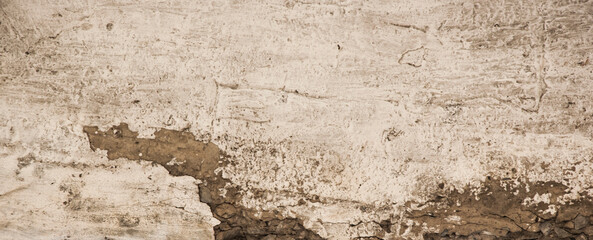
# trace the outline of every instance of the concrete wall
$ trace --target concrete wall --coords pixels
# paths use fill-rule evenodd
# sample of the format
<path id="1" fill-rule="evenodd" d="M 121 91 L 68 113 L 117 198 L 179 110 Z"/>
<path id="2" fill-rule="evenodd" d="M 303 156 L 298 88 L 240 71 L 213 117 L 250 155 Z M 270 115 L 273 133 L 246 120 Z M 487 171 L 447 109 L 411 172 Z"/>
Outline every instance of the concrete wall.
<path id="1" fill-rule="evenodd" d="M 214 239 L 222 218 L 200 199 L 198 185 L 207 180 L 194 176 L 169 174 L 170 169 L 149 159 L 108 158 L 109 149 L 91 148 L 84 126 L 97 126 L 101 132 L 125 122 L 138 139 L 153 139 L 155 131 L 166 129 L 193 134 L 196 141 L 214 143 L 226 157 L 216 173 L 240 190 L 240 198 L 233 203 L 256 212 L 274 211 L 278 216 L 298 219 L 303 227 L 326 239 L 380 238 L 385 239 L 421 239 L 434 231 L 442 237 L 465 227 L 482 237 L 516 233 L 555 236 L 568 232 L 574 236 L 587 237 L 565 225 L 577 218 L 554 220 L 561 205 L 574 201 L 589 201 L 593 179 L 593 2 L 585 0 L 531 1 L 452 0 L 440 1 L 262 1 L 0 0 L 0 238 L 7 239 Z M 410 216 L 436 200 L 453 199 L 453 193 L 478 196 L 491 181 L 509 181 L 522 188 L 522 206 L 547 204 L 531 212 L 538 217 L 504 233 L 494 220 L 471 225 L 470 216 L 441 214 L 436 223 Z M 528 187 L 546 182 L 563 188 L 550 195 L 543 195 L 555 186 L 542 187 L 540 192 L 530 192 Z M 443 202 L 438 209 L 454 207 L 452 202 Z M 551 221 L 555 231 L 541 231 Z"/>

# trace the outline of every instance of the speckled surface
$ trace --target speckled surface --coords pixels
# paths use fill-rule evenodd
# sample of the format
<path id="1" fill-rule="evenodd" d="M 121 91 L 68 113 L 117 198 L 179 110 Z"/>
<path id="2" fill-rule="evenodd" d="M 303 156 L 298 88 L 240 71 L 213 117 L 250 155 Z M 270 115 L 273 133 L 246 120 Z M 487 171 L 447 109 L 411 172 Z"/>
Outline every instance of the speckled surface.
<path id="1" fill-rule="evenodd" d="M 0 0 L 0 180 L 0 239 L 98 239 L 215 239 L 213 227 L 220 223 L 205 203 L 200 202 L 198 185 L 203 179 L 170 175 L 163 166 L 124 158 L 109 160 L 105 150 L 92 151 L 83 126 L 97 126 L 102 131 L 125 122 L 141 138 L 154 138 L 153 132 L 163 129 L 190 132 L 199 141 L 212 142 L 228 155 L 231 163 L 216 170 L 243 192 L 240 204 L 248 209 L 276 211 L 283 216 L 301 219 L 305 227 L 328 239 L 352 239 L 360 237 L 422 239 L 422 232 L 445 230 L 437 226 L 428 226 L 407 216 L 414 202 L 422 205 L 442 189 L 461 190 L 481 187 L 488 176 L 525 183 L 554 182 L 567 187 L 558 197 L 566 200 L 590 197 L 593 172 L 593 1 L 540 1 L 196 1 Z M 382 221 L 388 220 L 392 225 L 387 232 Z M 423 231 L 410 231 L 416 225 Z"/>

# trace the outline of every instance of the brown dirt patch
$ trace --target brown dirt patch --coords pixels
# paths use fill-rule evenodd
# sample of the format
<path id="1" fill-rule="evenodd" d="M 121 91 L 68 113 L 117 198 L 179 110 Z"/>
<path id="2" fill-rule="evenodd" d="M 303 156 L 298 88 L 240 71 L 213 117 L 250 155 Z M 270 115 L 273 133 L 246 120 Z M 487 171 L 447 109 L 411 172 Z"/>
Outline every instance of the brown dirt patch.
<path id="1" fill-rule="evenodd" d="M 195 140 L 195 136 L 189 132 L 161 129 L 154 133 L 155 139 L 138 138 L 138 134 L 130 130 L 127 124 L 123 123 L 101 132 L 98 127 L 90 126 L 85 126 L 84 131 L 88 136 L 91 149 L 98 149 L 107 150 L 107 155 L 109 159 L 125 158 L 131 160 L 142 160 L 149 161 L 162 166 L 173 176 L 191 176 L 202 181 L 199 185 L 200 201 L 206 203 L 211 209 L 215 218 L 222 222 L 214 227 L 215 239 L 323 239 L 318 235 L 304 227 L 301 220 L 294 218 L 287 218 L 275 211 L 258 211 L 246 208 L 239 203 L 242 192 L 239 186 L 234 185 L 227 179 L 223 178 L 220 172 L 214 172 L 217 168 L 226 166 L 228 162 L 227 156 L 213 143 L 205 143 Z M 222 193 L 223 189 L 226 193 Z"/>

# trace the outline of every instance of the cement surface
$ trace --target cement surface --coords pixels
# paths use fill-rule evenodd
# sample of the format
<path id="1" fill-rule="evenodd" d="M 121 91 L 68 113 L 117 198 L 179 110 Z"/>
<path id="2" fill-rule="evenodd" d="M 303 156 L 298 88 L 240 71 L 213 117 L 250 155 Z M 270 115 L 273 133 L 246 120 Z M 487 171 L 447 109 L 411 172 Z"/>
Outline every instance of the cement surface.
<path id="1" fill-rule="evenodd" d="M 576 229 L 588 216 L 557 219 L 559 206 L 591 197 L 593 182 L 593 0 L 532 1 L 451 0 L 441 1 L 254 1 L 0 0 L 0 239 L 215 239 L 215 227 L 221 224 L 208 205 L 200 200 L 200 177 L 173 175 L 164 166 L 143 158 L 108 158 L 109 149 L 93 149 L 85 128 L 96 126 L 101 133 L 124 122 L 138 139 L 155 139 L 155 132 L 165 129 L 190 134 L 198 141 L 216 145 L 229 162 L 214 171 L 242 192 L 237 207 L 299 220 L 303 227 L 326 239 L 380 238 L 385 239 L 421 239 L 431 232 L 443 237 L 444 228 L 468 228 L 462 217 L 443 216 L 442 226 L 409 216 L 435 199 L 452 199 L 459 192 L 476 195 L 493 181 L 512 181 L 522 188 L 525 206 L 541 203 L 554 206 L 529 223 L 540 236 L 566 236 L 562 229 Z M 529 186 L 538 182 L 557 183 L 552 195 L 529 193 Z M 487 228 L 477 227 L 469 229 L 486 234 Z M 522 225 L 513 232 L 529 231 Z M 502 231 L 490 235 L 505 236 Z"/>

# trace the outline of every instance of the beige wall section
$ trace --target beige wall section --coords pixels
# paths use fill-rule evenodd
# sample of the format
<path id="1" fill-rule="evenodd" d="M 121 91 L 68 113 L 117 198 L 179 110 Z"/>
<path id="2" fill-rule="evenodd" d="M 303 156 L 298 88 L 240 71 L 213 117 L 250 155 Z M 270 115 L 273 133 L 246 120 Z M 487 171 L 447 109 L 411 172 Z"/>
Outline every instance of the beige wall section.
<path id="1" fill-rule="evenodd" d="M 331 240 L 373 235 L 374 222 L 400 215 L 401 205 L 410 200 L 423 201 L 442 181 L 452 188 L 478 184 L 488 175 L 500 177 L 520 176 L 531 181 L 552 180 L 565 184 L 575 192 L 588 191 L 593 182 L 593 1 L 192 1 L 0 0 L 0 238 L 114 237 L 133 238 L 212 239 L 212 225 L 217 223 L 206 204 L 200 203 L 194 178 L 169 176 L 164 168 L 143 162 L 107 160 L 103 151 L 92 152 L 81 126 L 97 125 L 104 129 L 124 121 L 142 137 L 149 137 L 157 128 L 188 129 L 202 140 L 211 140 L 237 161 L 223 170 L 224 175 L 243 188 L 248 195 L 263 192 L 264 197 L 243 199 L 246 206 L 277 210 L 304 219 L 306 227 Z M 388 207 L 389 211 L 367 211 L 359 206 Z M 312 196 L 321 200 L 299 205 L 297 201 Z"/>

